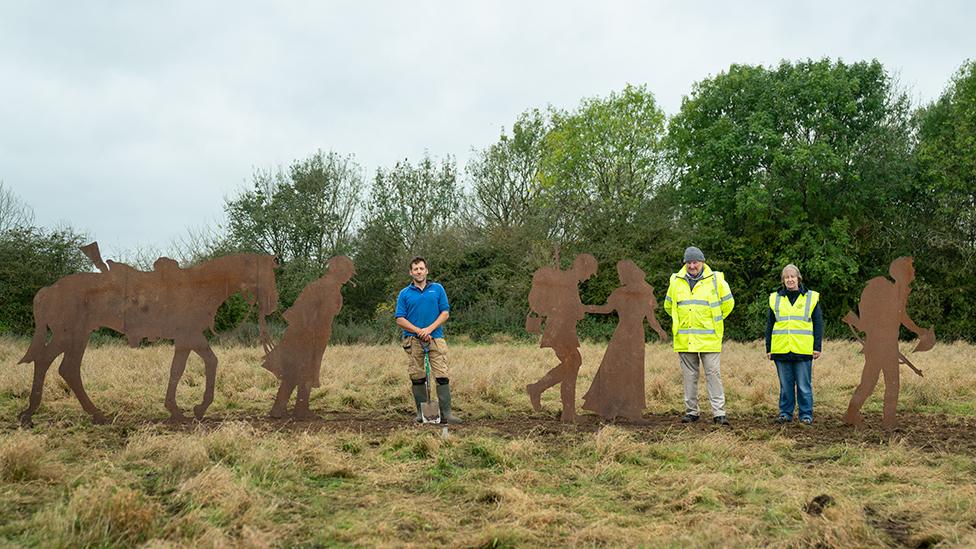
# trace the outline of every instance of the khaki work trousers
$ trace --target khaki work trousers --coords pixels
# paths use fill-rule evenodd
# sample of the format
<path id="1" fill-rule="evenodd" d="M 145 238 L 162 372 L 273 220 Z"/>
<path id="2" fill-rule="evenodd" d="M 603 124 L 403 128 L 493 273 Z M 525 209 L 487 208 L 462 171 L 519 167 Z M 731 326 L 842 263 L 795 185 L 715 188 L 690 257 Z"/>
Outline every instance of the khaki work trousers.
<path id="1" fill-rule="evenodd" d="M 702 353 L 678 352 L 683 379 L 686 414 L 695 415 L 700 415 L 698 399 L 698 383 L 700 375 L 700 364 L 704 368 L 708 393 L 713 417 L 725 416 L 725 399 L 720 370 L 720 353 Z"/>
<path id="2" fill-rule="evenodd" d="M 425 375 L 423 343 L 416 337 L 411 336 L 403 338 L 401 344 L 408 357 L 407 367 L 409 378 L 414 379 L 423 379 Z M 447 356 L 448 350 L 447 344 L 444 338 L 435 338 L 430 340 L 429 349 L 429 359 L 432 378 L 449 378 L 449 372 Z"/>

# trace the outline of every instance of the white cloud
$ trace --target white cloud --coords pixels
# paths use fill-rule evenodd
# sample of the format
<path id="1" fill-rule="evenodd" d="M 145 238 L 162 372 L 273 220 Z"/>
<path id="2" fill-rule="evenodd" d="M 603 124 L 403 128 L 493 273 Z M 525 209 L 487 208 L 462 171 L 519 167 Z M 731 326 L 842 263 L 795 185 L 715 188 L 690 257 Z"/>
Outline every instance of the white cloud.
<path id="1" fill-rule="evenodd" d="M 878 58 L 924 101 L 935 99 L 957 67 L 976 50 L 976 39 L 967 27 L 975 10 L 967 3 L 793 3 L 499 2 L 390 2 L 278 3 L 22 3 L 0 7 L 0 178 L 36 210 L 38 222 L 51 225 L 63 220 L 89 232 L 108 247 L 165 246 L 175 237 L 220 215 L 223 198 L 248 180 L 254 168 L 287 164 L 320 148 L 355 154 L 368 173 L 408 156 L 455 154 L 463 163 L 472 147 L 486 146 L 525 109 L 551 104 L 570 109 L 583 97 L 610 93 L 629 83 L 646 83 L 667 112 L 674 113 L 694 82 L 724 70 L 732 63 L 772 64 L 784 59 L 839 57 L 847 61 Z"/>

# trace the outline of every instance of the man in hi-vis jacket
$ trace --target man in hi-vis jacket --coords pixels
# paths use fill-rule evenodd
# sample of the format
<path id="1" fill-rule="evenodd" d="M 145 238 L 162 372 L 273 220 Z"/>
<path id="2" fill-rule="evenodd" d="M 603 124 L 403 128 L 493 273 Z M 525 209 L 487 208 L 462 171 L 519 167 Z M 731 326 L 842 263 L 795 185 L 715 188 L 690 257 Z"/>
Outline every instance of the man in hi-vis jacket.
<path id="1" fill-rule="evenodd" d="M 724 330 L 724 320 L 732 311 L 734 304 L 732 293 L 722 273 L 712 270 L 705 262 L 701 249 L 691 246 L 684 251 L 684 265 L 680 271 L 671 275 L 664 306 L 664 311 L 672 317 L 672 328 L 674 351 L 678 352 L 684 387 L 685 413 L 681 421 L 687 423 L 698 421 L 700 414 L 698 402 L 698 383 L 701 364 L 704 368 L 714 424 L 729 426 L 725 409 L 725 400 L 720 371 L 720 359 Z"/>

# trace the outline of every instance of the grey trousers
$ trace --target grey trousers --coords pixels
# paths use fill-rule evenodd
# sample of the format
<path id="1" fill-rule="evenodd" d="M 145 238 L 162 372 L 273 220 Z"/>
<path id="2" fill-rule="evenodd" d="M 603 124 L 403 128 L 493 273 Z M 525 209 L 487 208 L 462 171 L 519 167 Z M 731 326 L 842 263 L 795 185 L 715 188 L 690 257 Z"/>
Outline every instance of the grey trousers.
<path id="1" fill-rule="evenodd" d="M 700 412 L 698 401 L 698 383 L 700 374 L 699 363 L 704 367 L 707 389 L 712 410 L 713 417 L 725 416 L 725 399 L 720 370 L 720 353 L 701 353 L 679 352 L 679 358 L 683 379 L 686 414 L 699 416 Z"/>

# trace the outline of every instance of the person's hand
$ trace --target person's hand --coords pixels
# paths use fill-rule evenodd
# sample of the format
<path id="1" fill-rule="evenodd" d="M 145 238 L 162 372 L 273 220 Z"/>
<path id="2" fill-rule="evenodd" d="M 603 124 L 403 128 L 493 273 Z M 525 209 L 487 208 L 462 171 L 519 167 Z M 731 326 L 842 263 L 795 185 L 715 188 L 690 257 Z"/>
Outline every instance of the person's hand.
<path id="1" fill-rule="evenodd" d="M 417 338 L 424 342 L 429 342 L 431 330 L 427 327 L 428 328 L 423 328 L 417 331 Z"/>
<path id="2" fill-rule="evenodd" d="M 813 351 L 813 359 L 817 359 L 821 356 L 821 352 L 819 351 Z"/>
<path id="3" fill-rule="evenodd" d="M 771 353 L 767 353 L 767 359 L 772 360 L 771 355 Z"/>

